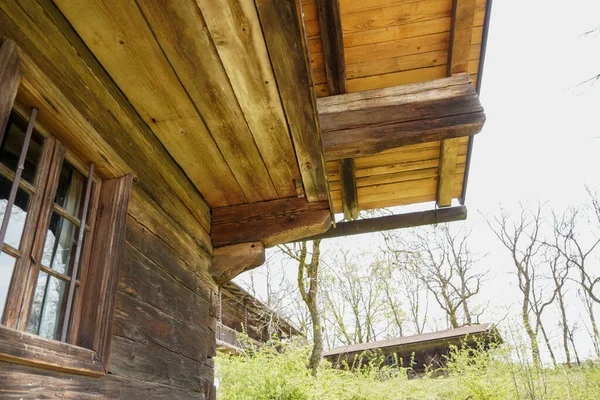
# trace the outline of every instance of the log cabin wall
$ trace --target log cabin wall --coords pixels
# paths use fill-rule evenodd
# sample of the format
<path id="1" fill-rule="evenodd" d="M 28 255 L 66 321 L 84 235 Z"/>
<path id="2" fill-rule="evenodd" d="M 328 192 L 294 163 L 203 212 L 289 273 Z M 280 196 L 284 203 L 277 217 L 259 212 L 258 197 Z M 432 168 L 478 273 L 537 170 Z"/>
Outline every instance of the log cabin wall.
<path id="1" fill-rule="evenodd" d="M 98 378 L 0 362 L 0 399 L 74 398 L 157 399 L 211 399 L 215 397 L 213 382 L 213 357 L 215 353 L 215 306 L 217 287 L 208 272 L 211 263 L 212 247 L 210 240 L 210 208 L 126 98 L 50 1 L 26 1 L 0 2 L 0 42 L 6 39 L 14 40 L 18 46 L 23 75 L 15 107 L 22 110 L 34 106 L 40 109 L 38 121 L 86 162 L 95 162 L 100 176 L 107 179 L 133 172 L 136 177 L 128 209 L 125 248 L 121 265 L 108 370 L 108 375 Z"/>
<path id="2" fill-rule="evenodd" d="M 211 308 L 211 298 L 216 287 L 207 274 L 210 261 L 210 243 L 206 242 L 206 247 L 183 232 L 180 226 L 161 209 L 139 186 L 135 184 L 129 208 L 125 250 L 120 275 L 108 375 L 98 379 L 0 362 L 0 399 L 21 399 L 59 396 L 69 398 L 157 399 L 210 399 L 216 397 L 213 385 L 213 357 L 215 353 L 215 329 L 216 319 Z"/>

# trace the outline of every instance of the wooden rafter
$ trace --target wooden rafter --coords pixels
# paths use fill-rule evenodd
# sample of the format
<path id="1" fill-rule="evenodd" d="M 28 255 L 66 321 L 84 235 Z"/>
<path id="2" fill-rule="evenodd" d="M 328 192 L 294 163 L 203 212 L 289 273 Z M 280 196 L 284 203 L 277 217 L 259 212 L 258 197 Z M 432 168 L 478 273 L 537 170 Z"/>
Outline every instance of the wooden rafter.
<path id="1" fill-rule="evenodd" d="M 16 44 L 11 40 L 4 40 L 0 45 L 0 136 L 4 131 L 9 118 L 10 112 L 16 96 L 20 80 L 19 61 Z"/>
<path id="2" fill-rule="evenodd" d="M 324 239 L 331 238 L 349 236 L 360 234 L 379 232 L 383 231 L 449 222 L 463 220 L 467 219 L 467 210 L 465 206 L 455 207 L 417 212 L 373 218 L 338 223 L 335 228 L 331 228 L 327 232 L 305 239 L 306 240 Z"/>
<path id="3" fill-rule="evenodd" d="M 266 248 L 322 233 L 328 230 L 332 223 L 328 201 L 310 203 L 304 198 L 289 198 L 265 202 L 223 207 L 213 209 L 211 237 L 214 247 L 224 246 L 238 243 L 253 242 L 262 242 Z"/>
<path id="4" fill-rule="evenodd" d="M 330 95 L 336 95 L 348 93 L 345 63 L 343 37 L 340 8 L 339 0 L 317 0 L 318 15 L 325 66 L 328 89 Z M 350 158 L 343 158 L 339 160 L 339 167 L 341 178 L 342 201 L 344 212 L 344 216 L 346 220 L 352 220 L 358 218 L 358 197 L 354 165 L 354 160 Z"/>
<path id="5" fill-rule="evenodd" d="M 295 1 L 278 1 L 256 0 L 255 3 L 273 69 L 278 86 L 282 104 L 286 115 L 299 167 L 306 198 L 309 202 L 328 201 L 329 192 L 324 153 L 317 118 L 315 99 L 312 82 L 307 67 L 304 46 L 304 36 L 299 24 Z"/>
<path id="6" fill-rule="evenodd" d="M 326 156 L 328 161 L 378 154 L 386 150 L 408 145 L 474 135 L 480 131 L 485 120 L 483 109 L 468 74 L 462 74 L 454 77 L 444 78 L 433 81 L 380 89 L 322 98 L 318 102 L 320 121 Z"/>
<path id="7" fill-rule="evenodd" d="M 454 0 L 451 28 L 451 33 L 447 72 L 448 76 L 467 72 L 476 4 L 476 0 Z M 452 189 L 454 184 L 456 165 L 456 157 L 459 143 L 457 139 L 446 139 L 441 141 L 440 150 L 439 178 L 438 182 L 437 203 L 438 207 L 446 207 L 451 205 L 452 201 Z"/>

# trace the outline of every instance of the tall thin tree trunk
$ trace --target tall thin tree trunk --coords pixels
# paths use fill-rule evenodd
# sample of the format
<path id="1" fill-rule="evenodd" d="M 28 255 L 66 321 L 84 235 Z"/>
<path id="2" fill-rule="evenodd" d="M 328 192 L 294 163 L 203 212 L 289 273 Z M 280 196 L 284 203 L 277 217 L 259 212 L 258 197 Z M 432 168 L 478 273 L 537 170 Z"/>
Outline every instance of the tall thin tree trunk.
<path id="1" fill-rule="evenodd" d="M 549 353 L 554 367 L 556 368 L 558 366 L 554 352 L 552 349 L 550 342 L 545 329 L 543 325 L 539 321 L 539 326 L 541 330 L 544 339 Z"/>
<path id="2" fill-rule="evenodd" d="M 562 287 L 557 285 L 557 289 L 559 309 L 560 309 L 563 328 L 563 345 L 565 353 L 567 365 L 569 368 L 572 366 L 570 350 L 569 349 L 569 329 L 562 290 Z"/>

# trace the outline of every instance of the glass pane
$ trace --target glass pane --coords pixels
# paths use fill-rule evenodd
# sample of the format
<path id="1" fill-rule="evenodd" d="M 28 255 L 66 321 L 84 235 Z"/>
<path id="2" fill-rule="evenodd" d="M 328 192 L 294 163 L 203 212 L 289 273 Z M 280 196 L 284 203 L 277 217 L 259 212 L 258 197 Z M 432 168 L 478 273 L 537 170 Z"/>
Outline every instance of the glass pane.
<path id="1" fill-rule="evenodd" d="M 19 117 L 13 113 L 10 118 L 0 148 L 0 162 L 6 165 L 15 173 L 20 155 L 24 142 L 27 123 Z M 24 167 L 22 174 L 22 178 L 31 183 L 34 181 L 35 175 L 43 147 L 44 140 L 43 136 L 34 130 L 32 136 L 29 146 Z"/>
<path id="2" fill-rule="evenodd" d="M 30 198 L 31 196 L 22 190 L 18 189 L 14 204 L 12 208 L 8 227 L 5 239 L 5 243 L 6 243 L 17 249 L 19 248 L 24 227 L 27 215 Z M 7 205 L 12 183 L 7 179 L 1 176 L 0 177 L 0 225 L 3 220 Z"/>
<path id="3" fill-rule="evenodd" d="M 60 206 L 67 210 L 69 214 L 79 218 L 80 216 L 80 209 L 82 206 L 84 194 L 86 179 L 79 171 L 66 161 L 62 165 L 56 196 L 54 201 Z"/>
<path id="4" fill-rule="evenodd" d="M 68 283 L 40 271 L 33 300 L 28 323 L 28 332 L 52 339 L 59 340 L 61 335 L 62 323 L 66 306 L 66 302 Z"/>
<path id="5" fill-rule="evenodd" d="M 9 255 L 5 253 L 0 253 L 0 318 L 3 314 L 3 313 L 12 276 L 16 259 Z"/>
<path id="6" fill-rule="evenodd" d="M 70 275 L 72 260 L 76 251 L 78 227 L 69 221 L 53 212 L 47 234 L 42 257 L 42 264 L 58 272 L 65 274 Z"/>

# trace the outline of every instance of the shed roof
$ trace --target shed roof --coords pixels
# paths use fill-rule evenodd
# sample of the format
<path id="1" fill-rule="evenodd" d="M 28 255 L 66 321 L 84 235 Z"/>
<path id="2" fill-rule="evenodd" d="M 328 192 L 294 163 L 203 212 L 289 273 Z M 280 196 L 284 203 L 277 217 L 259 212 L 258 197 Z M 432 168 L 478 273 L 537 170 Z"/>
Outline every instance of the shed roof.
<path id="1" fill-rule="evenodd" d="M 343 354 L 362 352 L 364 351 L 394 347 L 405 346 L 413 344 L 442 340 L 446 340 L 460 338 L 469 335 L 480 335 L 492 332 L 494 325 L 490 323 L 486 323 L 460 327 L 461 328 L 450 329 L 441 331 L 426 333 L 418 335 L 405 336 L 393 339 L 384 340 L 338 347 L 328 351 L 324 354 L 325 357 Z"/>

